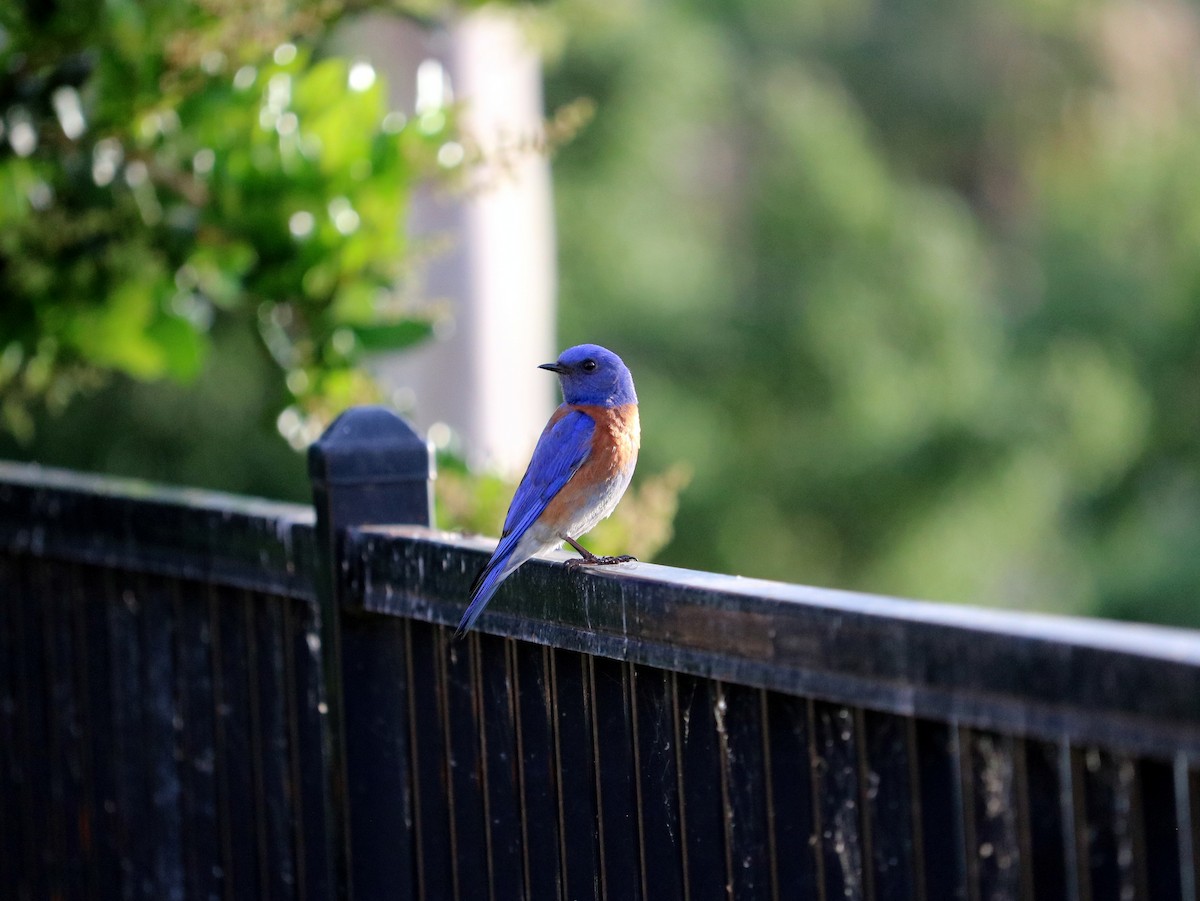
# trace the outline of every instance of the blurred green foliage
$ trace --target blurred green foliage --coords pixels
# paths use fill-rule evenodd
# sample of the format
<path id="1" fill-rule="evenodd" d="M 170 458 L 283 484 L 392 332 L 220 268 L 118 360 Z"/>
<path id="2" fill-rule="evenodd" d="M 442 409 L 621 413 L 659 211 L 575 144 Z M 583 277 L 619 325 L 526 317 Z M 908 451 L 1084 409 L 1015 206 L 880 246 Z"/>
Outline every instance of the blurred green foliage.
<path id="1" fill-rule="evenodd" d="M 663 562 L 887 593 L 1200 625 L 1200 159 L 1200 17 L 1185 2 L 838 2 L 565 0 L 557 7 L 567 28 L 547 78 L 550 104 L 581 94 L 596 99 L 596 120 L 556 167 L 564 344 L 587 338 L 619 348 L 637 375 L 644 428 L 644 467 L 682 460 L 695 467 Z"/>
<path id="2" fill-rule="evenodd" d="M 315 52 L 328 27 L 353 8 L 342 2 L 306 2 L 81 0 L 65 4 L 8 4 L 0 15 L 0 109 L 5 139 L 0 146 L 0 290 L 6 307 L 0 325 L 0 416 L 7 431 L 27 440 L 33 437 L 33 416 L 43 402 L 59 410 L 82 389 L 93 390 L 114 374 L 141 381 L 195 379 L 209 360 L 216 334 L 256 333 L 283 389 L 264 410 L 297 447 L 311 439 L 334 411 L 377 395 L 358 365 L 364 353 L 407 346 L 430 334 L 432 313 L 405 294 L 405 265 L 410 255 L 398 226 L 413 186 L 437 170 L 435 151 L 455 134 L 453 110 L 429 110 L 412 121 L 386 108 L 383 83 L 368 65 Z"/>

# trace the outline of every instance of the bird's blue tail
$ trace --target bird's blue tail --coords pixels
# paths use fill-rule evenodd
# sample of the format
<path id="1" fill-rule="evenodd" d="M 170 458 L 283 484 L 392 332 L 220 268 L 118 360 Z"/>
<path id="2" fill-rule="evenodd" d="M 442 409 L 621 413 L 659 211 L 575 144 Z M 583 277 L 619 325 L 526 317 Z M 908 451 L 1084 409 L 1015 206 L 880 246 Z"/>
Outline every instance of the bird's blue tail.
<path id="1" fill-rule="evenodd" d="M 495 592 L 503 581 L 524 562 L 530 558 L 535 549 L 522 545 L 527 532 L 545 506 L 544 502 L 539 506 L 532 506 L 519 521 L 508 528 L 510 524 L 506 522 L 506 528 L 491 558 L 476 577 L 470 590 L 470 602 L 455 633 L 455 639 L 459 638 L 472 627 Z"/>
<path id="2" fill-rule="evenodd" d="M 475 623 L 500 585 L 517 567 L 509 565 L 513 553 L 511 547 L 508 553 L 498 553 L 486 564 L 477 576 L 471 587 L 470 602 L 455 632 L 455 639 L 461 638 Z"/>

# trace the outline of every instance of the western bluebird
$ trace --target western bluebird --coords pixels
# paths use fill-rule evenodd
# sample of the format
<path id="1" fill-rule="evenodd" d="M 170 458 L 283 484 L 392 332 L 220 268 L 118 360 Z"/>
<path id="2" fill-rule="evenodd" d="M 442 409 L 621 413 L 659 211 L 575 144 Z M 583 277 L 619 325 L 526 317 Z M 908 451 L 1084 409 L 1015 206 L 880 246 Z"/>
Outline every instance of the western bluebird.
<path id="1" fill-rule="evenodd" d="M 640 442 L 640 427 L 636 394 L 630 372 L 617 355 L 598 345 L 586 344 L 565 349 L 556 362 L 539 366 L 558 374 L 564 398 L 540 435 L 528 467 L 511 502 L 497 548 L 472 585 L 469 605 L 457 629 L 456 638 L 472 627 L 501 583 L 529 558 L 568 542 L 583 558 L 569 561 L 568 566 L 627 562 L 636 559 L 630 556 L 597 557 L 575 540 L 612 512 L 627 488 L 634 470 Z"/>

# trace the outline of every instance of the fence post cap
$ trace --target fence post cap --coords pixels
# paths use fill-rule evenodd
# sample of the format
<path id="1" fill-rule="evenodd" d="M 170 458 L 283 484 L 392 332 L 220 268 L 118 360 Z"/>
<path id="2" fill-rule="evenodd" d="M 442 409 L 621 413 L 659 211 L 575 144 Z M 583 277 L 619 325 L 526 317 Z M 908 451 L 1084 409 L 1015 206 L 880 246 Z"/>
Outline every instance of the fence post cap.
<path id="1" fill-rule="evenodd" d="M 432 454 L 429 444 L 403 419 L 390 409 L 375 404 L 348 408 L 330 424 L 320 438 L 310 446 L 308 456 L 310 477 L 316 482 L 331 484 L 379 483 L 393 481 L 425 481 L 435 477 Z"/>

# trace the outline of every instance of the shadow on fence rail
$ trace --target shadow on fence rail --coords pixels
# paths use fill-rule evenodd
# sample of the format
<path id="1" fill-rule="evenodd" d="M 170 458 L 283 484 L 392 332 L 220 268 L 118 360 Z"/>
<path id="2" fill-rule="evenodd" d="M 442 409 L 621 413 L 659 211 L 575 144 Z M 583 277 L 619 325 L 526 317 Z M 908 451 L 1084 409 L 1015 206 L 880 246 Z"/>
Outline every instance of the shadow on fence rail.
<path id="1" fill-rule="evenodd" d="M 550 560 L 531 561 L 507 583 L 466 641 L 448 640 L 490 544 L 430 530 L 431 462 L 425 443 L 389 412 L 363 407 L 338 420 L 311 452 L 315 510 L 0 463 L 0 898 L 252 898 L 963 899 L 1196 901 L 1197 815 L 1200 811 L 1200 634 L 1178 630 L 957 608 L 648 566 L 568 571 Z"/>

